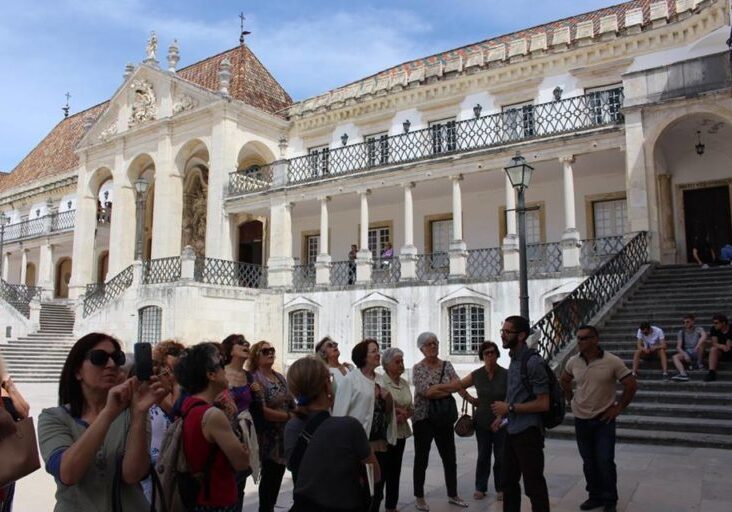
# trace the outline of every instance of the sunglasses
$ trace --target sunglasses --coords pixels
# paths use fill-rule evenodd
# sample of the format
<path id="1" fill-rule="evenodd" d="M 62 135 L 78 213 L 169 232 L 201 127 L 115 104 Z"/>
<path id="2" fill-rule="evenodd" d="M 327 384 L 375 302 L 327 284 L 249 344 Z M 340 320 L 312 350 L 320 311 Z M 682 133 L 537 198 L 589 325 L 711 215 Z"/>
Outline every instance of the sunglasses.
<path id="1" fill-rule="evenodd" d="M 336 342 L 331 342 L 327 344 L 327 348 L 338 348 L 338 343 Z"/>
<path id="2" fill-rule="evenodd" d="M 274 347 L 270 347 L 270 348 L 263 349 L 261 350 L 261 354 L 265 356 L 275 355 L 276 351 Z"/>
<path id="3" fill-rule="evenodd" d="M 250 344 L 247 342 L 238 342 L 240 343 L 236 343 L 236 345 L 240 346 L 247 350 L 251 349 L 250 348 Z"/>
<path id="4" fill-rule="evenodd" d="M 101 349 L 91 350 L 87 355 L 87 358 L 93 366 L 105 367 L 109 359 L 112 359 L 115 365 L 119 367 L 125 364 L 126 360 L 126 356 L 123 352 L 118 350 L 110 353 Z"/>

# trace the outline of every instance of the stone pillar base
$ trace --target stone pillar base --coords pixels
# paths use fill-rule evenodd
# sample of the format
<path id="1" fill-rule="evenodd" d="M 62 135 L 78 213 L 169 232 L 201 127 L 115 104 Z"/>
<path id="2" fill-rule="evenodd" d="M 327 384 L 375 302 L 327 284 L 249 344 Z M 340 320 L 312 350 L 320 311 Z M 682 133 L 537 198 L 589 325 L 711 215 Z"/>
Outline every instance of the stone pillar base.
<path id="1" fill-rule="evenodd" d="M 331 256 L 328 254 L 319 254 L 316 259 L 315 265 L 316 277 L 315 284 L 319 287 L 326 287 L 330 285 L 330 278 Z"/>
<path id="2" fill-rule="evenodd" d="M 270 257 L 268 261 L 268 288 L 288 288 L 293 286 L 293 274 L 294 260 L 290 257 Z"/>
<path id="3" fill-rule="evenodd" d="M 356 265 L 357 265 L 356 274 L 356 282 L 360 284 L 370 284 L 371 282 L 372 264 L 373 266 L 371 251 L 367 249 L 365 250 L 358 250 Z"/>
<path id="4" fill-rule="evenodd" d="M 564 232 L 560 243 L 562 254 L 562 265 L 564 269 L 572 269 L 580 267 L 581 241 L 580 242 L 579 232 L 575 229 L 569 229 Z"/>
<path id="5" fill-rule="evenodd" d="M 518 273 L 520 268 L 519 247 L 518 237 L 514 234 L 508 234 L 503 240 L 502 250 L 503 254 L 503 273 Z"/>
<path id="6" fill-rule="evenodd" d="M 40 322 L 41 302 L 40 298 L 36 297 L 31 301 L 29 305 L 30 309 L 30 314 L 29 318 L 30 322 L 30 330 L 35 331 L 40 330 Z"/>
<path id="7" fill-rule="evenodd" d="M 466 277 L 467 267 L 467 245 L 461 240 L 455 240 L 451 242 L 449 250 L 449 279 L 460 279 Z"/>
<path id="8" fill-rule="evenodd" d="M 186 246 L 183 250 L 181 256 L 181 270 L 180 281 L 187 282 L 191 282 L 195 280 L 195 264 L 196 256 L 194 250 L 191 246 Z"/>
<path id="9" fill-rule="evenodd" d="M 408 245 L 401 248 L 399 257 L 401 269 L 400 281 L 412 281 L 417 279 L 417 256 L 418 252 L 416 247 L 413 245 Z"/>

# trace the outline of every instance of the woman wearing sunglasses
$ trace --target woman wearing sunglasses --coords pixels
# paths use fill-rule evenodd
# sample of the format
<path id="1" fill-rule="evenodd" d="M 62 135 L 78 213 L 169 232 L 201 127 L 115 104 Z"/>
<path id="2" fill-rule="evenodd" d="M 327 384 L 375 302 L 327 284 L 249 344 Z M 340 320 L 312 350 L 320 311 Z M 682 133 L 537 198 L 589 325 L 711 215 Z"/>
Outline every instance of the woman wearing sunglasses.
<path id="1" fill-rule="evenodd" d="M 139 382 L 134 376 L 117 385 L 120 367 L 125 363 L 125 357 L 117 340 L 105 334 L 91 333 L 79 339 L 69 352 L 62 371 L 59 386 L 59 406 L 44 410 L 39 417 L 38 435 L 41 452 L 48 472 L 55 477 L 57 487 L 55 512 L 105 510 L 112 510 L 113 488 L 117 485 L 120 491 L 119 496 L 123 510 L 144 510 L 149 507 L 139 482 L 148 475 L 150 467 L 147 433 L 148 411 L 153 404 L 163 398 L 165 391 L 155 377 L 149 382 Z"/>
<path id="2" fill-rule="evenodd" d="M 332 377 L 333 395 L 337 393 L 337 387 L 353 369 L 353 366 L 347 363 L 342 363 L 338 360 L 341 354 L 339 348 L 338 343 L 326 335 L 315 347 L 315 352 L 326 364 Z"/>
<path id="3" fill-rule="evenodd" d="M 275 348 L 265 341 L 259 341 L 250 348 L 249 369 L 253 374 L 255 380 L 261 387 L 258 396 L 262 404 L 263 418 L 262 426 L 258 429 L 259 449 L 261 464 L 261 479 L 259 485 L 259 512 L 273 512 L 275 506 L 286 467 L 286 460 L 284 452 L 284 427 L 288 420 L 292 417 L 294 408 L 294 401 L 288 389 L 285 377 L 272 368 L 275 361 Z"/>

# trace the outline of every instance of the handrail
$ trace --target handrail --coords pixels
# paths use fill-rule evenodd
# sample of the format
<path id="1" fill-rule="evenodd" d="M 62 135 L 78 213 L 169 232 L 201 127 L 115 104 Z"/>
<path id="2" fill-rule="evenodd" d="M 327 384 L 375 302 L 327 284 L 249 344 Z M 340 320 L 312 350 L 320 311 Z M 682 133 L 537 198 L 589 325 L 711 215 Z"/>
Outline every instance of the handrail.
<path id="1" fill-rule="evenodd" d="M 126 289 L 132 285 L 133 279 L 133 266 L 130 265 L 111 279 L 105 283 L 87 285 L 87 292 L 84 298 L 83 313 L 84 318 L 88 316 L 116 298 L 122 295 Z"/>
<path id="2" fill-rule="evenodd" d="M 35 286 L 17 285 L 11 284 L 0 278 L 0 298 L 1 298 L 25 317 L 30 319 L 30 302 L 41 292 L 41 288 Z"/>
<path id="3" fill-rule="evenodd" d="M 551 359 L 572 341 L 579 326 L 586 323 L 604 307 L 640 268 L 648 260 L 648 234 L 640 231 L 624 246 L 622 250 L 600 266 L 584 281 L 537 322 L 533 326 L 532 331 L 540 333 L 538 350 L 547 359 Z"/>
<path id="4" fill-rule="evenodd" d="M 160 258 L 143 261 L 142 274 L 142 284 L 156 284 L 176 282 L 181 278 L 181 259 L 178 255 L 173 257 Z"/>

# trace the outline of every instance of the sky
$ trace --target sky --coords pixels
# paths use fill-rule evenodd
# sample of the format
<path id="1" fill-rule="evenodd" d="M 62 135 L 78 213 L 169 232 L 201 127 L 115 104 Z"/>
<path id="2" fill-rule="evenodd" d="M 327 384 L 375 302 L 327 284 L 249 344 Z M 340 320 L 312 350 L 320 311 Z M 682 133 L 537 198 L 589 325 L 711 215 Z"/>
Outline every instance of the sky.
<path id="1" fill-rule="evenodd" d="M 238 45 L 241 11 L 246 16 L 247 44 L 296 101 L 311 97 L 400 63 L 620 2 L 616 0 L 385 0 L 334 1 L 323 0 L 107 0 L 0 0 L 0 66 L 4 76 L 0 84 L 0 171 L 10 172 L 62 118 L 66 92 L 70 93 L 71 114 L 107 100 L 121 84 L 126 63 L 139 64 L 145 57 L 145 47 L 150 31 L 156 31 L 159 42 L 158 59 L 163 65 L 169 44 L 177 38 L 180 48 L 180 68 Z"/>

